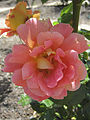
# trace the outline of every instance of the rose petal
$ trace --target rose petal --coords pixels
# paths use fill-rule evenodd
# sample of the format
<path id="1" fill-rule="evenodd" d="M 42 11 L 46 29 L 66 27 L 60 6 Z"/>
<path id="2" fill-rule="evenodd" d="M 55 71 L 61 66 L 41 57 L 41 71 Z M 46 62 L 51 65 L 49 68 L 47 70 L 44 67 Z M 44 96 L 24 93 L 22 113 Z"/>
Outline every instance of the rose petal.
<path id="1" fill-rule="evenodd" d="M 83 52 L 89 48 L 87 44 L 87 42 L 84 37 L 84 36 L 76 33 L 72 33 L 70 36 L 65 39 L 61 47 L 64 51 L 71 50 L 73 49 L 74 50 L 78 52 L 78 54 L 82 53 Z"/>
<path id="2" fill-rule="evenodd" d="M 80 80 L 84 80 L 87 74 L 87 72 L 85 66 L 82 61 L 78 60 L 76 64 L 74 66 L 76 70 L 76 72 L 75 79 Z"/>
<path id="3" fill-rule="evenodd" d="M 73 80 L 67 87 L 66 85 L 66 89 L 70 91 L 75 91 L 80 88 L 80 81 L 76 80 Z"/>
<path id="4" fill-rule="evenodd" d="M 39 57 L 37 60 L 37 68 L 42 70 L 43 69 L 53 69 L 54 68 L 52 64 L 45 58 L 43 57 Z"/>
<path id="5" fill-rule="evenodd" d="M 56 69 L 51 72 L 49 76 L 47 76 L 45 82 L 46 80 L 47 87 L 51 88 L 55 87 L 58 83 L 58 81 L 60 81 L 63 77 L 63 73 L 60 66 L 60 69 L 58 66 Z"/>
<path id="6" fill-rule="evenodd" d="M 31 90 L 27 88 L 29 87 L 24 87 L 24 92 L 29 96 L 33 98 L 34 100 L 41 101 L 50 97 L 46 95 L 42 97 L 38 95 L 38 96 L 34 94 L 30 91 Z"/>
<path id="7" fill-rule="evenodd" d="M 73 65 L 70 65 L 65 71 L 65 73 L 63 73 L 64 75 L 62 79 L 62 80 L 59 81 L 58 86 L 59 88 L 59 86 L 64 87 L 69 84 L 70 84 L 73 79 L 74 79 L 75 75 L 75 69 Z"/>
<path id="8" fill-rule="evenodd" d="M 61 57 L 64 57 L 65 55 L 64 51 L 60 48 L 59 47 L 56 51 L 56 54 Z"/>
<path id="9" fill-rule="evenodd" d="M 22 45 L 14 45 L 12 55 L 9 60 L 10 63 L 15 63 L 24 64 L 24 63 L 29 61 L 30 59 L 29 51 L 30 51 L 28 47 L 24 45 L 20 44 Z"/>
<path id="10" fill-rule="evenodd" d="M 45 49 L 46 49 L 50 48 L 53 44 L 54 43 L 50 40 L 44 42 Z"/>
<path id="11" fill-rule="evenodd" d="M 44 47 L 42 46 L 37 47 L 33 48 L 32 53 L 31 51 L 30 56 L 35 57 L 44 52 Z"/>
<path id="12" fill-rule="evenodd" d="M 51 27 L 52 26 L 49 19 L 45 21 L 40 21 L 34 18 L 29 19 L 26 23 L 27 24 L 24 24 L 20 25 L 17 29 L 17 33 L 19 34 L 20 38 L 22 38 L 27 45 L 29 42 L 28 40 L 36 41 L 36 39 L 37 35 L 41 32 L 45 32 L 49 30 Z M 31 39 L 28 39 L 29 38 Z"/>
<path id="13" fill-rule="evenodd" d="M 66 57 L 62 58 L 62 62 L 68 66 L 72 64 L 73 65 L 74 63 L 75 65 L 78 60 L 79 60 L 78 55 L 78 53 L 76 51 L 72 50 L 68 51 L 65 52 L 65 56 Z"/>
<path id="14" fill-rule="evenodd" d="M 55 32 L 55 31 L 58 32 L 64 36 L 64 38 L 66 38 L 72 33 L 73 29 L 69 24 L 59 23 L 61 24 L 58 24 L 54 26 L 50 29 L 50 31 Z"/>
<path id="15" fill-rule="evenodd" d="M 22 78 L 22 70 L 21 69 L 17 69 L 14 73 L 12 77 L 12 82 L 16 84 L 14 85 L 21 86 L 26 86 L 26 80 L 25 82 Z"/>
<path id="16" fill-rule="evenodd" d="M 60 94 L 56 96 L 53 95 L 52 98 L 57 99 L 64 99 L 65 96 L 67 96 L 67 90 L 66 89 L 62 89 L 62 93 L 61 91 Z"/>
<path id="17" fill-rule="evenodd" d="M 57 86 L 53 88 L 51 88 L 47 87 L 46 82 L 45 84 L 46 80 L 45 82 L 46 79 L 42 78 L 44 79 L 38 81 L 38 83 L 40 87 L 40 89 L 48 96 L 52 96 L 50 97 L 55 96 L 61 95 L 59 94 L 62 93 L 62 92 L 64 88 L 60 87 L 61 86 L 57 87 Z"/>
<path id="18" fill-rule="evenodd" d="M 39 74 L 38 72 L 34 72 L 34 70 L 32 76 L 28 79 L 27 80 L 27 85 L 29 89 L 38 89 L 39 87 L 38 81 L 41 80 L 42 80 L 42 78 L 43 74 Z"/>
<path id="19" fill-rule="evenodd" d="M 35 70 L 36 66 L 35 68 L 35 63 L 31 61 L 32 62 L 25 63 L 22 68 L 22 77 L 25 81 L 25 79 L 29 79 L 31 76 L 32 78 L 32 76 L 34 73 L 36 69 Z"/>
<path id="20" fill-rule="evenodd" d="M 46 96 L 44 95 L 46 94 L 42 91 L 41 90 L 40 88 L 36 89 L 30 89 L 30 90 L 33 94 L 38 96 L 38 95 L 42 97 Z"/>
<path id="21" fill-rule="evenodd" d="M 13 55 L 18 55 L 16 54 L 23 55 L 25 54 L 25 55 L 29 54 L 30 49 L 25 45 L 24 44 L 20 44 L 18 45 L 14 45 L 12 51 L 13 51 Z"/>
<path id="22" fill-rule="evenodd" d="M 64 38 L 60 33 L 56 32 L 41 32 L 37 37 L 37 41 L 38 45 L 43 45 L 45 42 L 50 40 L 50 42 L 51 40 L 53 44 L 52 48 L 55 49 L 59 47 L 62 43 Z"/>
<path id="23" fill-rule="evenodd" d="M 5 62 L 5 67 L 3 69 L 4 72 L 13 72 L 18 69 L 22 67 L 22 66 L 21 62 L 20 64 L 16 63 L 10 63 L 10 61 L 9 61 L 12 56 L 12 53 L 11 53 L 7 55 L 4 62 Z"/>

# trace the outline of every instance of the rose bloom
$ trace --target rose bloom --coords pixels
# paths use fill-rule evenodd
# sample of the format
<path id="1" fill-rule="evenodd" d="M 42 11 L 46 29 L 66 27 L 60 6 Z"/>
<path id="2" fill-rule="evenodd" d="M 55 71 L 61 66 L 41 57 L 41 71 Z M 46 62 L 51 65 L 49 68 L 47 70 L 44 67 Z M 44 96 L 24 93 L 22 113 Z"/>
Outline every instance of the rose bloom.
<path id="1" fill-rule="evenodd" d="M 10 10 L 10 11 L 7 16 L 5 21 L 5 25 L 6 24 L 8 28 L 0 28 L 0 35 L 1 35 L 6 32 L 7 33 L 6 36 L 9 37 L 15 35 L 13 34 L 17 34 L 16 30 L 17 28 L 20 24 L 24 24 L 29 18 L 35 18 L 39 19 L 40 17 L 40 12 L 38 11 L 34 11 L 32 14 L 32 10 L 27 10 L 26 7 L 27 6 L 26 2 L 22 1 L 24 2 L 19 2 L 16 6 L 15 8 L 11 9 Z"/>
<path id="2" fill-rule="evenodd" d="M 61 23 L 54 26 L 53 27 L 49 19 L 47 20 L 43 20 L 41 21 L 34 18 L 32 18 L 25 23 L 27 24 L 22 24 L 17 28 L 17 32 L 22 40 L 26 43 L 24 44 L 14 45 L 14 46 L 11 53 L 5 58 L 5 66 L 4 71 L 7 72 L 13 72 L 12 80 L 15 85 L 20 86 L 22 86 L 26 94 L 34 99 L 38 101 L 41 101 L 50 97 L 54 98 L 55 99 L 64 99 L 64 96 L 67 96 L 67 91 L 73 91 L 77 90 L 80 86 L 80 80 L 84 79 L 87 73 L 84 64 L 80 60 L 77 55 L 88 49 L 87 43 L 85 40 L 84 36 L 76 33 L 72 33 L 73 29 L 69 24 L 65 24 Z"/>

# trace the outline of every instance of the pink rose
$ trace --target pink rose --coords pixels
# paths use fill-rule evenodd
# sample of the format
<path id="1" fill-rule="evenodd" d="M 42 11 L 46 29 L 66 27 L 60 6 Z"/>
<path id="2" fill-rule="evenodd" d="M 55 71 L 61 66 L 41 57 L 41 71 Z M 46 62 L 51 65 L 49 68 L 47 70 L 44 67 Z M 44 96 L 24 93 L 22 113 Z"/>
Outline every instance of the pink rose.
<path id="1" fill-rule="evenodd" d="M 49 19 L 45 21 L 40 21 L 36 19 L 33 18 L 29 20 L 24 24 L 20 25 L 17 29 L 17 31 L 20 37 L 25 42 L 25 46 L 24 44 L 16 45 L 13 48 L 12 53 L 9 54 L 5 59 L 5 66 L 4 71 L 7 72 L 13 72 L 12 80 L 16 85 L 21 86 L 22 86 L 26 94 L 27 94 L 31 97 L 36 100 L 41 101 L 50 97 L 54 98 L 55 99 L 63 99 L 65 95 L 66 97 L 67 95 L 67 91 L 73 91 L 77 90 L 80 86 L 80 80 L 84 79 L 87 73 L 84 65 L 80 60 L 77 55 L 88 49 L 87 43 L 86 42 L 84 36 L 76 33 L 72 33 L 73 29 L 72 28 L 69 24 L 65 24 L 61 23 L 54 26 L 53 27 Z"/>

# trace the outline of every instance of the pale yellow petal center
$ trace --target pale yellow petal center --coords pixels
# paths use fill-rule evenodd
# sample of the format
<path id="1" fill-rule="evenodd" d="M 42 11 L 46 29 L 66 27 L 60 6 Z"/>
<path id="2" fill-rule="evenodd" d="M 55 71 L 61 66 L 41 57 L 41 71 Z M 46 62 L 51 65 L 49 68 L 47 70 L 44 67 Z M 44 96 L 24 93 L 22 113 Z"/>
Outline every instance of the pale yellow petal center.
<path id="1" fill-rule="evenodd" d="M 54 68 L 52 64 L 45 58 L 43 57 L 39 57 L 37 60 L 37 68 L 42 69 L 53 69 Z"/>

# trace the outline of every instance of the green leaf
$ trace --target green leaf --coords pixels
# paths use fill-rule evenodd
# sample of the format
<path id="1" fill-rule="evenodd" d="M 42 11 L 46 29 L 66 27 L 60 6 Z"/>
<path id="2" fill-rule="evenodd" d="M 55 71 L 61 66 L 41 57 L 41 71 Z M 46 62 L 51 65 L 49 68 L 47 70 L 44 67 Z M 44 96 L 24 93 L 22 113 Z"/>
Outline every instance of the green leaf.
<path id="1" fill-rule="evenodd" d="M 81 81 L 81 84 L 85 84 L 90 81 L 89 76 L 88 78 L 88 73 L 85 79 L 86 80 Z"/>
<path id="2" fill-rule="evenodd" d="M 42 4 L 46 3 L 48 0 L 41 0 Z"/>
<path id="3" fill-rule="evenodd" d="M 66 13 L 68 14 L 63 14 L 62 17 L 58 18 L 58 22 L 61 23 L 59 22 L 63 23 L 67 23 L 72 24 L 72 16 L 74 16 L 70 13 Z"/>
<path id="4" fill-rule="evenodd" d="M 90 101 L 85 105 L 84 106 L 84 110 L 83 108 L 84 112 L 84 113 L 86 120 L 89 120 L 90 118 Z"/>
<path id="5" fill-rule="evenodd" d="M 78 32 L 83 35 L 89 40 L 90 40 L 90 31 L 83 29 L 82 29 Z"/>
<path id="6" fill-rule="evenodd" d="M 30 97 L 25 94 L 23 94 L 22 93 L 21 98 L 18 102 L 18 104 L 20 104 L 24 107 L 26 105 L 30 104 Z"/>
<path id="7" fill-rule="evenodd" d="M 63 116 L 63 119 L 67 120 L 65 119 L 67 116 L 67 110 L 65 110 L 65 108 L 63 106 L 58 108 L 58 112 L 60 116 Z"/>
<path id="8" fill-rule="evenodd" d="M 54 103 L 49 99 L 45 99 L 47 100 L 42 100 L 44 101 L 40 102 L 46 105 L 46 107 L 51 107 Z"/>
<path id="9" fill-rule="evenodd" d="M 54 21 L 53 24 L 54 25 L 59 24 L 59 22 L 58 21 Z"/>
<path id="10" fill-rule="evenodd" d="M 87 60 L 88 60 L 88 53 L 87 52 L 83 52 L 83 58 Z"/>
<path id="11" fill-rule="evenodd" d="M 32 118 L 29 120 L 38 120 L 36 118 Z"/>
<path id="12" fill-rule="evenodd" d="M 46 111 L 46 107 L 45 104 L 40 103 L 34 100 L 32 100 L 32 102 L 30 104 L 33 109 L 34 110 L 38 113 L 41 113 Z"/>
<path id="13" fill-rule="evenodd" d="M 55 120 L 55 114 L 53 109 L 48 109 L 44 114 L 43 113 L 39 119 L 40 120 Z"/>
<path id="14" fill-rule="evenodd" d="M 69 13 L 73 11 L 73 4 L 71 2 L 70 4 L 62 9 L 61 12 L 60 16 L 62 17 L 63 14 L 65 14 Z"/>
<path id="15" fill-rule="evenodd" d="M 71 2 L 68 6 L 64 7 L 61 11 L 60 17 L 58 18 L 58 22 L 61 23 L 67 23 L 72 25 L 72 15 L 73 17 L 72 13 L 73 9 L 73 4 Z"/>
<path id="16" fill-rule="evenodd" d="M 55 115 L 59 118 L 60 118 L 60 114 L 57 112 L 55 112 Z"/>
<path id="17" fill-rule="evenodd" d="M 68 105 L 72 105 L 70 106 L 75 105 L 76 105 L 83 101 L 83 99 L 84 99 L 86 94 L 86 90 L 85 85 L 81 85 L 81 87 L 76 91 L 70 92 L 69 90 L 67 97 L 66 97 L 62 100 L 56 100 L 52 98 L 49 99 L 52 100 L 54 103 L 60 105 L 58 106 Z"/>
<path id="18" fill-rule="evenodd" d="M 90 60 L 89 61 L 88 59 L 87 64 L 90 69 Z"/>
<path id="19" fill-rule="evenodd" d="M 69 96 L 67 98 L 68 102 L 68 106 L 69 104 L 72 105 L 76 105 L 82 102 L 83 100 L 86 96 L 86 90 L 85 85 L 82 85 L 78 90 L 73 92 L 69 92 Z"/>

